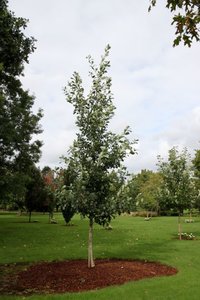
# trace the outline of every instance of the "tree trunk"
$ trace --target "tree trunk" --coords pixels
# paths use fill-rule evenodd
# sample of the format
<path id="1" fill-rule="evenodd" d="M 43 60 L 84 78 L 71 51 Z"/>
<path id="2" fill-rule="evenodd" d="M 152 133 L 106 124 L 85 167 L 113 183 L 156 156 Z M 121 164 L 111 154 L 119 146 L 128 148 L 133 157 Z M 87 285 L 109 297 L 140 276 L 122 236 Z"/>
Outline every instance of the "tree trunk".
<path id="1" fill-rule="evenodd" d="M 49 225 L 51 222 L 51 214 L 49 212 Z"/>
<path id="2" fill-rule="evenodd" d="M 89 222 L 89 230 L 88 245 L 88 267 L 91 268 L 95 267 L 95 265 L 93 255 L 93 219 L 90 219 Z"/>
<path id="3" fill-rule="evenodd" d="M 182 240 L 182 234 L 181 221 L 181 213 L 179 213 L 178 220 L 178 228 L 179 240 Z"/>
<path id="4" fill-rule="evenodd" d="M 19 215 L 17 216 L 21 216 L 22 214 L 22 209 L 19 209 L 17 214 Z"/>
<path id="5" fill-rule="evenodd" d="M 29 211 L 29 224 L 31 221 L 31 211 Z"/>
<path id="6" fill-rule="evenodd" d="M 189 222 L 191 223 L 192 221 L 192 212 L 190 208 Z"/>

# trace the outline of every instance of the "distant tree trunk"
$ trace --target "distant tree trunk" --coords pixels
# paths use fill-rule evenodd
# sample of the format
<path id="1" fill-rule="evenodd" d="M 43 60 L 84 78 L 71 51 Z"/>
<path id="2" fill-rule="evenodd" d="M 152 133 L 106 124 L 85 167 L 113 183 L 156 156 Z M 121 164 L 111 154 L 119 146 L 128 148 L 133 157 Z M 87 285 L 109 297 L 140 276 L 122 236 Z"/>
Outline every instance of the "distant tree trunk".
<path id="1" fill-rule="evenodd" d="M 51 221 L 53 218 L 53 212 L 51 212 L 53 211 L 49 212 L 49 223 L 51 223 Z"/>
<path id="2" fill-rule="evenodd" d="M 31 214 L 32 214 L 30 210 L 29 212 L 29 224 L 31 221 Z"/>
<path id="3" fill-rule="evenodd" d="M 95 265 L 93 255 L 93 219 L 90 219 L 89 222 L 89 230 L 88 245 L 88 267 L 91 268 L 95 267 Z"/>
<path id="4" fill-rule="evenodd" d="M 22 214 L 22 209 L 19 209 L 17 213 L 18 216 L 21 216 Z"/>
<path id="5" fill-rule="evenodd" d="M 190 209 L 189 221 L 191 224 L 192 220 L 192 210 Z"/>
<path id="6" fill-rule="evenodd" d="M 181 214 L 179 211 L 178 222 L 178 228 L 179 240 L 182 240 L 182 234 L 181 221 Z"/>

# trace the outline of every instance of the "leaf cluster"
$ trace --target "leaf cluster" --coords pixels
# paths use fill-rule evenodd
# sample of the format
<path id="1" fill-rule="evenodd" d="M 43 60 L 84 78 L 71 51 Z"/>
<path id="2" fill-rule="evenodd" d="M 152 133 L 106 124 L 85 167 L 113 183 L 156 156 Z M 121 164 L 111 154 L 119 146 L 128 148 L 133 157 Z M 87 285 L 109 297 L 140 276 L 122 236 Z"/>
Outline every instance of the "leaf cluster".
<path id="1" fill-rule="evenodd" d="M 199 31 L 200 27 L 200 1 L 198 0 L 167 0 L 167 2 L 166 7 L 173 13 L 177 13 L 173 15 L 173 18 L 172 25 L 175 25 L 176 29 L 175 33 L 176 37 L 173 42 L 173 46 L 179 45 L 181 41 L 182 42 L 186 45 L 190 47 L 192 44 L 193 40 L 199 41 L 200 39 Z M 150 11 L 153 6 L 155 6 L 157 1 L 155 0 L 150 0 L 150 3 L 149 9 Z"/>

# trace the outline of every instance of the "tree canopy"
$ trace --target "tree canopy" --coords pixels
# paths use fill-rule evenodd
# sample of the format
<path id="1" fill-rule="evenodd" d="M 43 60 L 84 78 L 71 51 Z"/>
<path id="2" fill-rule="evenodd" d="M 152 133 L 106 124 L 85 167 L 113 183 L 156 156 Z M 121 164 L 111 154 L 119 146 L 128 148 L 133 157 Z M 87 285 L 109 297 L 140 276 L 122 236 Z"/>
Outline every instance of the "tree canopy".
<path id="1" fill-rule="evenodd" d="M 28 21 L 26 19 L 15 17 L 14 13 L 8 10 L 8 1 L 4 0 L 0 0 L 0 88 L 0 170 L 1 174 L 0 185 L 0 200 L 8 199 L 14 192 L 16 195 L 15 179 L 20 175 L 22 179 L 20 189 L 20 193 L 24 188 L 26 179 L 28 175 L 28 170 L 30 166 L 39 160 L 40 155 L 41 141 L 37 140 L 33 140 L 33 136 L 41 132 L 39 121 L 43 115 L 41 109 L 34 115 L 32 108 L 35 100 L 34 96 L 30 95 L 28 91 L 23 88 L 20 78 L 23 74 L 24 64 L 28 62 L 28 58 L 35 48 L 34 43 L 35 41 L 33 37 L 26 37 L 24 33 Z"/>
<path id="2" fill-rule="evenodd" d="M 158 167 L 159 171 L 163 178 L 163 182 L 160 189 L 160 201 L 165 203 L 165 208 L 176 208 L 179 213 L 182 213 L 184 209 L 189 208 L 192 200 L 193 193 L 193 189 L 191 179 L 191 167 L 188 155 L 187 149 L 184 149 L 180 154 L 176 147 L 169 150 L 168 161 L 164 161 L 159 155 L 158 160 Z"/>
<path id="3" fill-rule="evenodd" d="M 176 147 L 169 150 L 168 160 L 164 161 L 161 157 L 158 157 L 158 165 L 159 171 L 163 178 L 163 182 L 161 183 L 159 195 L 159 199 L 161 206 L 167 209 L 176 209 L 179 215 L 179 236 L 180 240 L 182 232 L 181 233 L 180 217 L 182 214 L 184 209 L 190 209 L 193 204 L 195 196 L 193 183 L 192 179 L 191 166 L 188 153 L 186 148 L 180 154 Z"/>

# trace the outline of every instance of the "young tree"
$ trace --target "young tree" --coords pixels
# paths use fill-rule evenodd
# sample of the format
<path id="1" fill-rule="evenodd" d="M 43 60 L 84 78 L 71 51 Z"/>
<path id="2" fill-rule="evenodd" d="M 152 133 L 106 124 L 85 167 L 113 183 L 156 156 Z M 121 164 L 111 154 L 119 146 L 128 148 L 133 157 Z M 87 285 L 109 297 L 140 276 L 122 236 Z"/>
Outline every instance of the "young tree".
<path id="1" fill-rule="evenodd" d="M 158 212 L 159 205 L 158 202 L 158 191 L 160 187 L 162 180 L 162 178 L 160 174 L 158 173 L 149 172 L 148 179 L 143 182 L 140 187 L 139 192 L 136 199 L 137 199 L 137 203 L 139 207 L 140 208 L 146 210 L 147 214 L 147 219 L 149 216 L 149 212 L 154 211 Z"/>
<path id="2" fill-rule="evenodd" d="M 176 12 L 178 13 L 173 16 L 172 26 L 174 23 L 176 27 L 176 31 L 175 33 L 176 37 L 174 40 L 173 46 L 175 46 L 179 45 L 181 41 L 183 41 L 185 46 L 186 45 L 190 47 L 194 39 L 199 42 L 200 38 L 199 32 L 200 26 L 200 1 L 198 0 L 167 0 L 166 8 L 167 7 L 172 12 Z M 157 0 L 150 0 L 150 2 L 149 11 L 150 11 L 152 7 L 156 5 Z"/>
<path id="3" fill-rule="evenodd" d="M 26 180 L 21 180 L 21 188 L 15 184 L 19 175 L 25 179 L 27 176 L 27 172 L 32 165 L 39 160 L 40 154 L 40 148 L 42 144 L 39 140 L 32 141 L 33 135 L 40 133 L 41 129 L 39 125 L 39 121 L 43 115 L 40 109 L 36 115 L 32 111 L 32 107 L 34 103 L 34 97 L 28 94 L 30 93 L 23 89 L 19 76 L 23 75 L 24 64 L 28 62 L 28 57 L 34 50 L 34 38 L 24 36 L 24 30 L 27 25 L 27 20 L 15 17 L 14 13 L 10 12 L 8 8 L 8 1 L 4 0 L 0 0 L 0 171 L 1 175 L 0 184 L 0 201 L 7 199 L 16 193 L 17 189 L 21 192 L 24 188 Z"/>
<path id="4" fill-rule="evenodd" d="M 180 219 L 184 209 L 187 209 L 191 207 L 191 204 L 194 198 L 194 191 L 191 178 L 191 167 L 189 161 L 189 156 L 186 148 L 180 154 L 174 146 L 169 152 L 168 161 L 164 161 L 159 155 L 158 160 L 158 165 L 159 171 L 163 177 L 163 181 L 160 188 L 159 199 L 163 206 L 167 208 L 172 208 L 177 210 L 179 215 L 178 222 L 178 229 L 179 237 L 181 240 L 181 232 L 182 234 L 181 225 L 181 219 Z"/>
<path id="5" fill-rule="evenodd" d="M 74 106 L 74 113 L 76 116 L 76 124 L 79 130 L 77 134 L 77 137 L 69 151 L 69 157 L 65 159 L 67 163 L 72 165 L 77 175 L 71 188 L 75 196 L 77 211 L 84 217 L 88 217 L 89 221 L 88 256 L 88 267 L 94 267 L 93 248 L 93 226 L 94 222 L 103 225 L 108 224 L 117 212 L 117 200 L 111 191 L 112 183 L 111 171 L 118 170 L 122 167 L 122 163 L 128 153 L 134 154 L 133 144 L 137 141 L 130 142 L 128 138 L 130 131 L 129 127 L 125 128 L 122 134 L 115 134 L 108 130 L 109 123 L 114 114 L 115 107 L 112 102 L 113 97 L 111 91 L 111 79 L 107 74 L 110 63 L 107 59 L 110 47 L 109 44 L 105 49 L 105 54 L 102 56 L 99 67 L 95 66 L 93 59 L 89 56 L 88 59 L 90 66 L 90 70 L 89 74 L 92 80 L 91 90 L 85 98 L 81 78 L 77 72 L 74 73 L 65 91 L 67 101 Z"/>
<path id="6" fill-rule="evenodd" d="M 137 210 L 136 209 L 136 204 L 138 199 L 138 195 L 140 194 L 141 187 L 147 182 L 149 178 L 152 173 L 152 171 L 144 169 L 145 170 L 141 170 L 141 172 L 135 175 L 132 175 L 127 182 L 127 186 L 126 191 L 128 193 L 130 201 L 130 205 L 131 211 Z"/>

